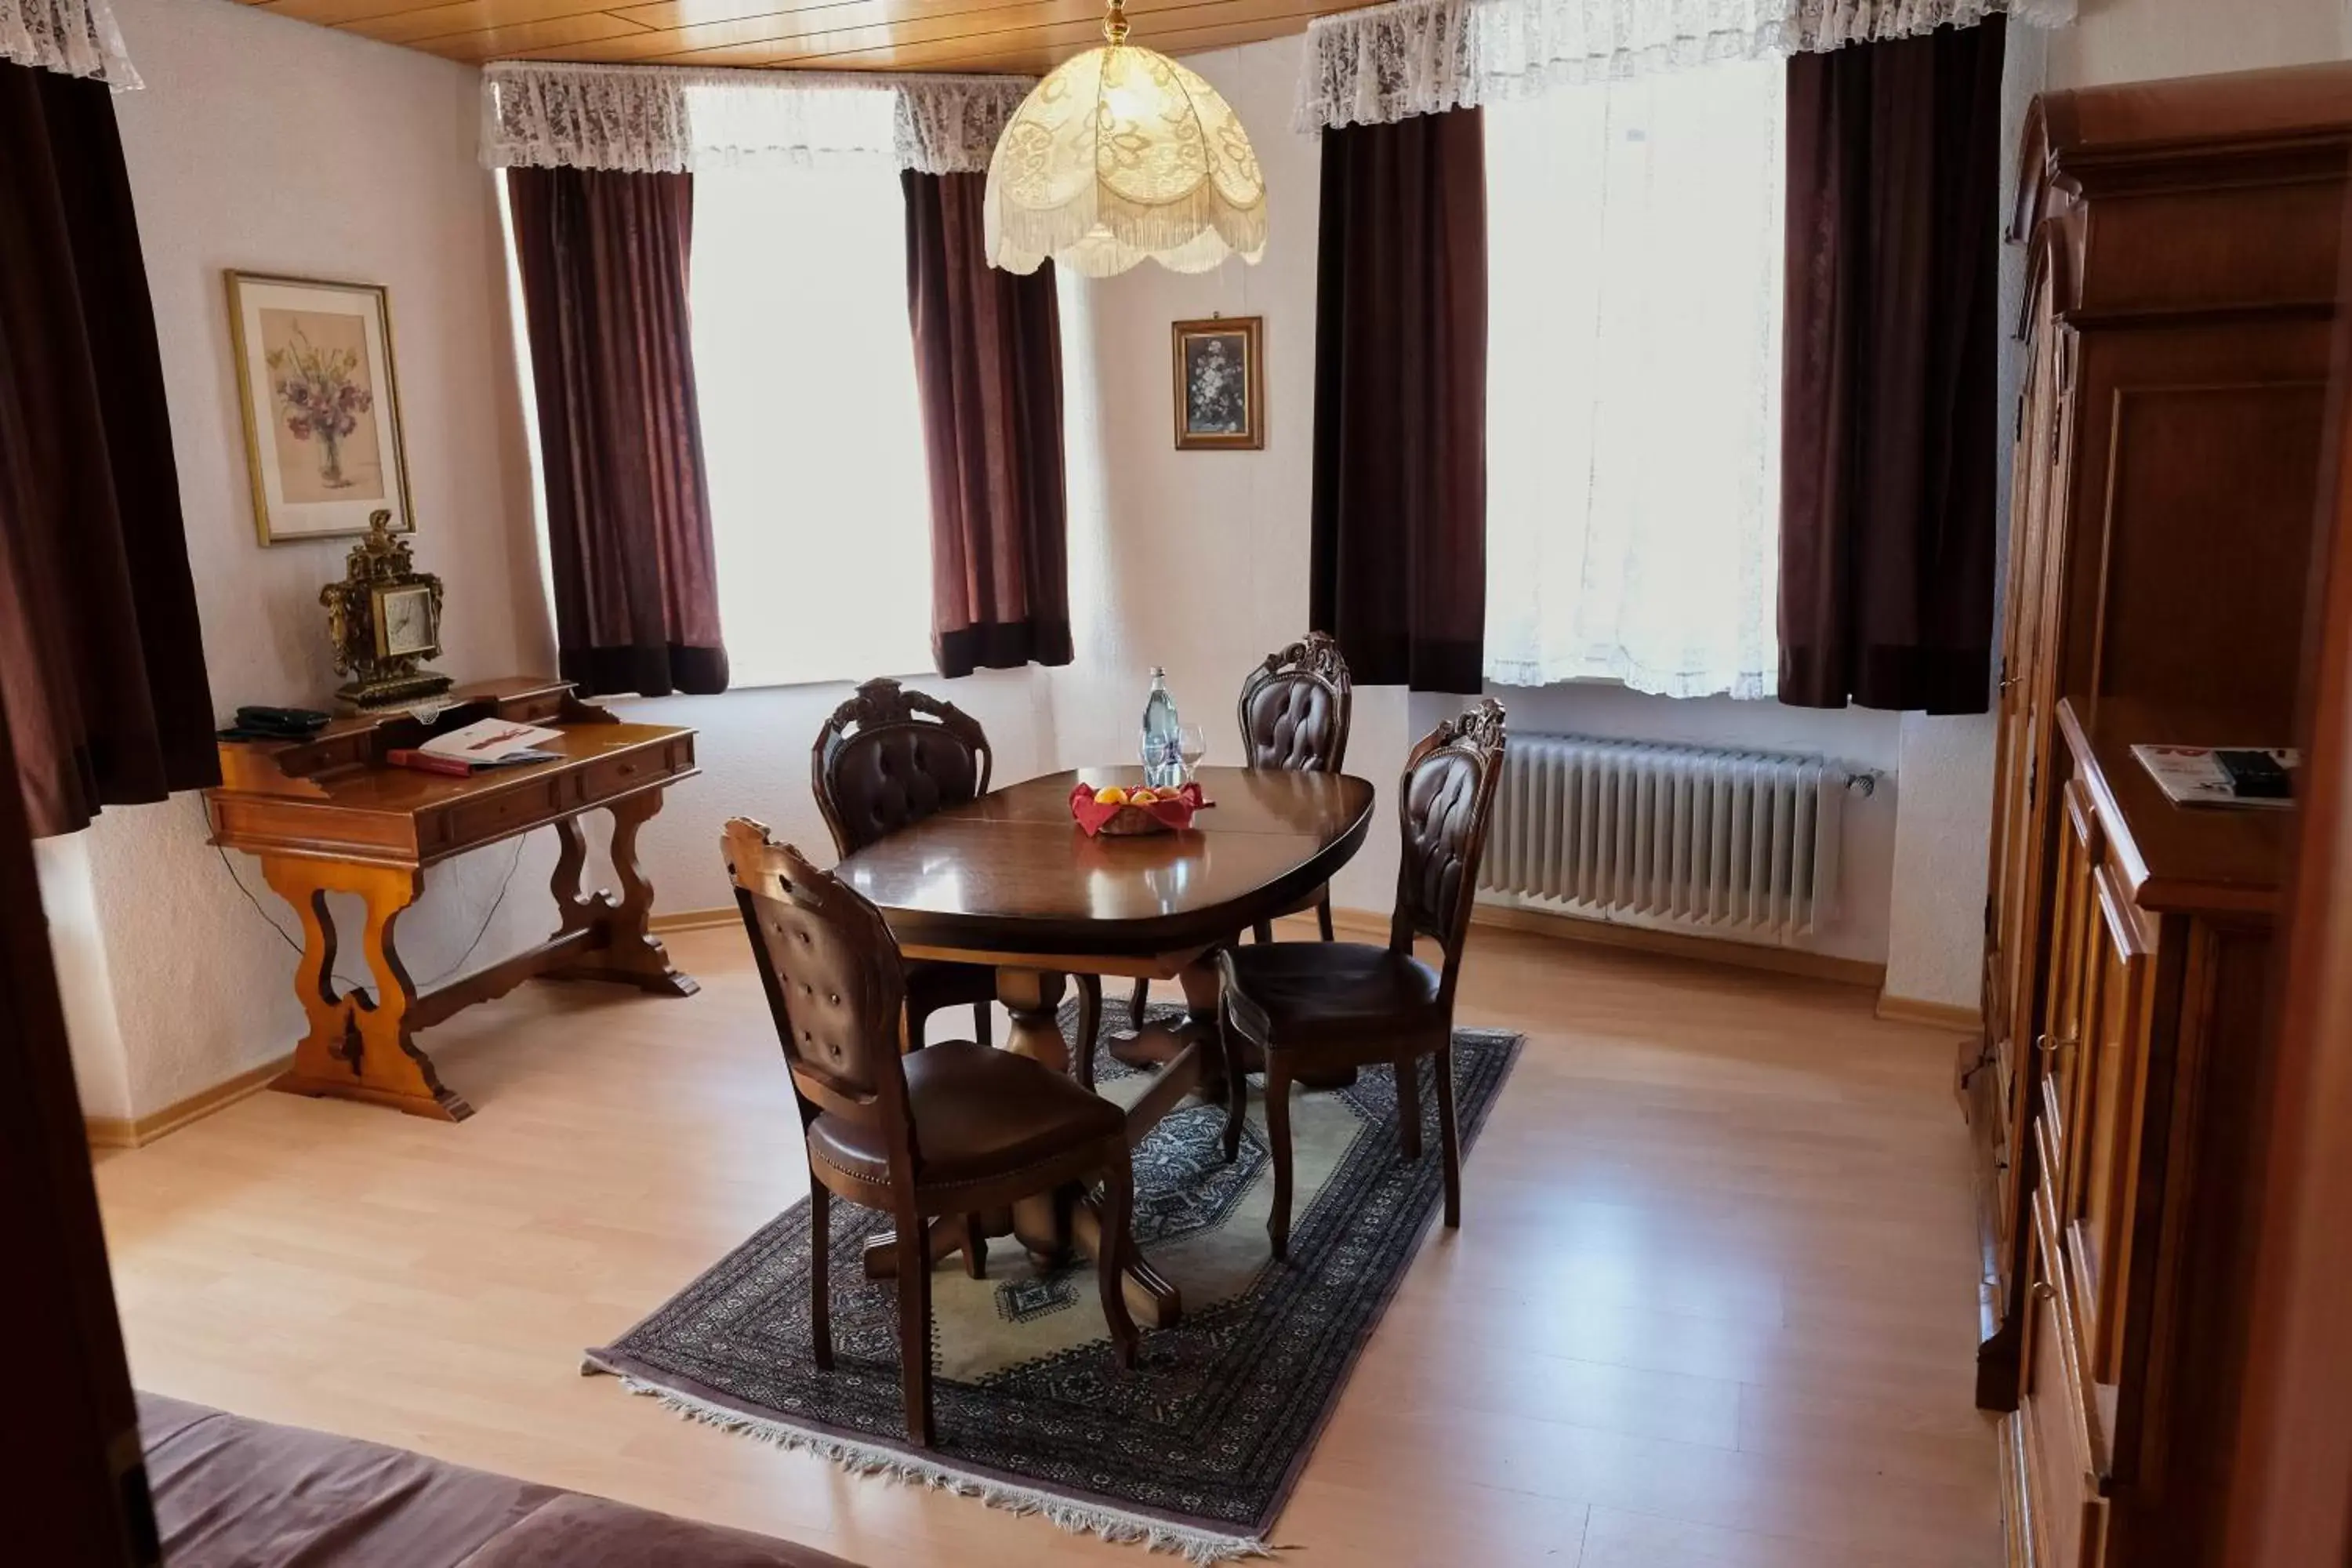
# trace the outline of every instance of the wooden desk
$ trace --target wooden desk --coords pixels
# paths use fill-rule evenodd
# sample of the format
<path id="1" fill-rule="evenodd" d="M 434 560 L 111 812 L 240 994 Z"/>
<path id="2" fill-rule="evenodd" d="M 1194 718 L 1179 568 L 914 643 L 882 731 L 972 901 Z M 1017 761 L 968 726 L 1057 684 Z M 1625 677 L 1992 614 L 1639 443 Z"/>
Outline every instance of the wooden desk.
<path id="1" fill-rule="evenodd" d="M 353 1099 L 453 1122 L 471 1115 L 471 1106 L 444 1085 L 414 1035 L 475 1002 L 494 998 L 533 975 L 605 979 L 670 995 L 692 995 L 697 984 L 669 965 L 663 945 L 646 931 L 653 891 L 635 857 L 637 831 L 659 808 L 663 787 L 696 773 L 692 730 L 628 723 L 577 699 L 567 683 L 522 678 L 457 688 L 448 724 L 493 716 L 557 727 L 565 732 L 544 746 L 562 760 L 453 777 L 386 765 L 386 751 L 419 743 L 426 731 L 405 715 L 341 719 L 304 743 L 222 742 L 223 785 L 205 791 L 213 843 L 258 857 L 267 880 L 300 914 L 305 943 L 294 983 L 309 1023 L 290 1069 L 271 1084 L 283 1091 Z M 562 846 L 551 885 L 561 924 L 545 943 L 419 995 L 396 950 L 396 919 L 420 895 L 426 866 L 544 826 L 554 826 Z M 325 895 L 335 890 L 358 895 L 367 906 L 362 945 L 376 994 L 338 994 L 333 975 L 339 940 Z M 586 848 L 578 818 L 598 807 L 613 814 L 612 856 L 621 892 L 582 892 Z"/>

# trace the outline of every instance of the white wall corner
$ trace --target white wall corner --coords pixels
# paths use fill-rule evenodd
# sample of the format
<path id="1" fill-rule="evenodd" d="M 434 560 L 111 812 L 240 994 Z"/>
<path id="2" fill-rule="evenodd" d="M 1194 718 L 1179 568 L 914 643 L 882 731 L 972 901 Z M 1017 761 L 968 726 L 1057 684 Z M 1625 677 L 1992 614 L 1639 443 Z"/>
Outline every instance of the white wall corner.
<path id="1" fill-rule="evenodd" d="M 1984 900 L 1986 897 L 1995 720 L 1990 714 L 1941 718 L 1906 713 L 1900 730 L 1900 792 L 1896 816 L 1885 992 L 1889 998 L 1948 1007 L 1974 1007 L 1979 1003 Z"/>
<path id="2" fill-rule="evenodd" d="M 103 926 L 100 920 L 89 855 L 88 831 L 35 840 L 37 880 L 65 1018 L 77 1088 L 84 1116 L 127 1121 L 132 1114 L 129 1061 L 118 1016 Z"/>

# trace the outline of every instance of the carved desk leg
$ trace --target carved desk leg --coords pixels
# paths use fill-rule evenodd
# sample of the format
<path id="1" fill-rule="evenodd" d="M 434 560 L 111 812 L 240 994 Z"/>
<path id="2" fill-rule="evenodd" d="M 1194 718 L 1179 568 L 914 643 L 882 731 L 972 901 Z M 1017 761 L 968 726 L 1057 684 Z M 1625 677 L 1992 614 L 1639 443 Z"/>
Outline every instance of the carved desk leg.
<path id="1" fill-rule="evenodd" d="M 699 991 L 696 981 L 671 966 L 664 944 L 648 931 L 653 889 L 638 858 L 636 844 L 639 828 L 660 809 L 661 792 L 652 789 L 614 802 L 608 807 L 614 822 L 610 849 L 621 893 L 581 893 L 581 874 L 585 858 L 584 839 L 576 816 L 556 823 L 561 847 L 551 886 L 562 920 L 560 934 L 600 923 L 605 930 L 605 942 L 551 973 L 557 977 L 602 979 L 629 984 L 663 995 L 689 996 Z"/>
<path id="2" fill-rule="evenodd" d="M 472 1107 L 440 1083 L 429 1057 L 414 1043 L 407 1017 L 416 1000 L 415 987 L 396 951 L 394 930 L 399 914 L 417 898 L 423 879 L 416 868 L 268 856 L 261 859 L 266 880 L 299 911 L 305 942 L 295 982 L 310 1028 L 297 1046 L 294 1067 L 273 1081 L 272 1087 L 286 1091 L 359 1100 L 442 1121 L 458 1121 L 472 1114 Z M 367 910 L 362 949 L 375 984 L 376 997 L 337 994 L 333 973 L 338 942 L 326 895 L 333 890 L 362 897 Z"/>

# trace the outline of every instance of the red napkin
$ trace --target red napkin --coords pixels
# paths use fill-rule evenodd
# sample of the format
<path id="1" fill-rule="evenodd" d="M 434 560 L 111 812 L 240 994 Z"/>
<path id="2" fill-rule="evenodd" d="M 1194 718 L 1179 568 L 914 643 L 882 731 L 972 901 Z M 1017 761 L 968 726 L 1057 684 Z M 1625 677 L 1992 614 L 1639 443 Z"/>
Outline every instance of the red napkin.
<path id="1" fill-rule="evenodd" d="M 1190 826 L 1194 812 L 1210 806 L 1197 783 L 1188 783 L 1180 787 L 1174 799 L 1163 798 L 1137 806 L 1171 828 L 1181 829 Z M 1074 785 L 1070 797 L 1071 813 L 1079 826 L 1090 836 L 1097 836 L 1102 826 L 1125 805 L 1097 803 L 1093 787 L 1081 784 Z"/>

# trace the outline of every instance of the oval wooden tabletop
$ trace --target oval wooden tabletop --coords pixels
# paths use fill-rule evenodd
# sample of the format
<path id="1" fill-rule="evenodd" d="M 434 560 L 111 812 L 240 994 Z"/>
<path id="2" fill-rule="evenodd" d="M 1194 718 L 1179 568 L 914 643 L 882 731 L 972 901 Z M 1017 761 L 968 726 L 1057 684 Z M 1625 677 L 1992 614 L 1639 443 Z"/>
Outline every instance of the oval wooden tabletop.
<path id="1" fill-rule="evenodd" d="M 1213 805 L 1198 813 L 1191 830 L 1127 837 L 1088 837 L 1071 818 L 1068 799 L 1074 784 L 1135 785 L 1140 769 L 1108 767 L 1061 772 L 999 789 L 850 854 L 836 873 L 883 910 L 901 945 L 1011 952 L 1149 952 L 1212 942 L 1286 910 L 1332 876 L 1360 847 L 1370 820 L 1374 787 L 1353 775 L 1211 767 L 1199 770 L 1198 780 Z"/>

